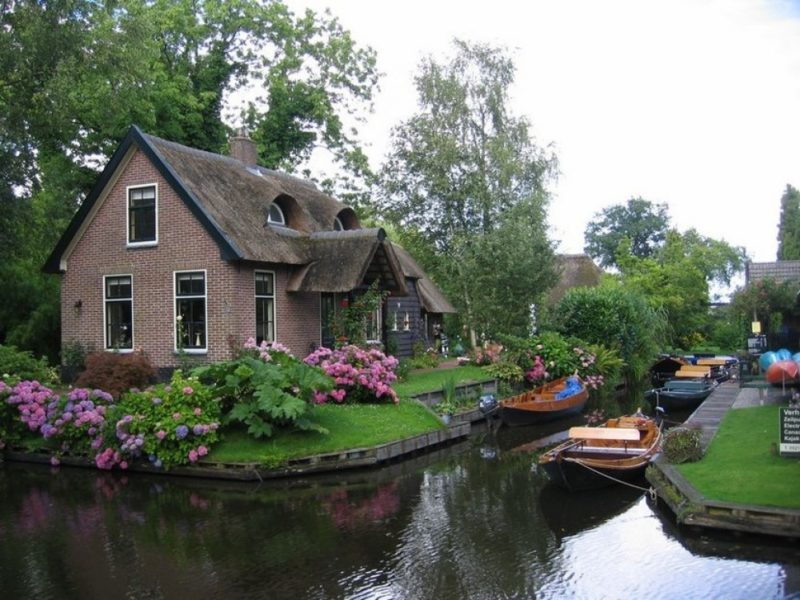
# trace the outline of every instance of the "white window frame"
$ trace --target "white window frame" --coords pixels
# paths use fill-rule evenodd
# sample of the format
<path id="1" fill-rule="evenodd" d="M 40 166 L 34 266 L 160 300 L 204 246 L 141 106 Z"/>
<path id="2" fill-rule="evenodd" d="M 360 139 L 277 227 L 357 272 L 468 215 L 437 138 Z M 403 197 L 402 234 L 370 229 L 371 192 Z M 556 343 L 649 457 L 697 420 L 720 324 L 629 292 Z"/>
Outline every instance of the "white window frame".
<path id="1" fill-rule="evenodd" d="M 278 203 L 273 201 L 269 206 L 267 210 L 267 224 L 280 227 L 287 227 L 286 215 L 284 210 Z M 277 221 L 272 219 L 272 211 L 274 207 L 279 213 L 282 221 Z"/>
<path id="2" fill-rule="evenodd" d="M 209 331 L 210 329 L 208 319 L 208 275 L 206 269 L 188 269 L 173 272 L 173 325 L 174 351 L 177 353 L 182 351 L 187 354 L 207 354 L 209 345 Z M 177 322 L 179 300 L 186 299 L 198 299 L 202 298 L 204 302 L 204 327 L 205 325 L 204 337 L 205 347 L 189 347 L 179 348 L 178 339 L 178 320 Z M 204 282 L 204 292 L 202 296 L 198 295 L 188 296 L 178 296 L 178 274 L 202 273 Z"/>
<path id="3" fill-rule="evenodd" d="M 144 184 L 128 186 L 127 185 L 125 199 L 126 229 L 126 234 L 127 246 L 135 248 L 153 246 L 158 245 L 159 219 L 159 188 L 157 182 Z M 137 189 L 150 188 L 154 188 L 155 194 L 155 204 L 154 208 L 155 214 L 155 239 L 143 241 L 131 241 L 130 236 L 130 219 L 131 209 L 130 202 L 131 191 Z"/>
<path id="4" fill-rule="evenodd" d="M 265 270 L 255 270 L 253 278 L 254 286 L 254 295 L 256 307 L 259 298 L 272 298 L 272 318 L 273 340 L 265 340 L 267 343 L 276 342 L 278 338 L 277 305 L 277 280 L 275 271 Z M 272 295 L 261 295 L 256 292 L 256 279 L 259 274 L 269 274 L 272 278 Z M 258 312 L 256 309 L 256 335 L 254 336 L 257 340 L 258 334 L 257 326 L 258 322 Z"/>
<path id="5" fill-rule="evenodd" d="M 104 351 L 126 353 L 133 352 L 135 347 L 134 336 L 135 328 L 134 317 L 135 315 L 133 294 L 134 286 L 133 274 L 114 274 L 103 276 L 102 285 L 103 311 L 103 327 Z M 108 326 L 108 310 L 107 312 L 108 303 L 120 302 L 129 300 L 131 307 L 131 321 L 130 348 L 116 348 L 109 345 Z M 111 299 L 107 298 L 107 279 L 121 278 L 126 277 L 130 279 L 131 294 L 129 299 Z"/>
<path id="6" fill-rule="evenodd" d="M 369 339 L 367 333 L 368 326 L 366 320 L 364 324 L 365 332 L 365 336 L 367 344 L 382 344 L 383 341 L 380 337 L 383 330 L 383 307 L 381 302 L 377 308 L 366 316 L 371 322 L 373 315 L 376 325 L 376 329 L 379 336 L 377 339 Z"/>

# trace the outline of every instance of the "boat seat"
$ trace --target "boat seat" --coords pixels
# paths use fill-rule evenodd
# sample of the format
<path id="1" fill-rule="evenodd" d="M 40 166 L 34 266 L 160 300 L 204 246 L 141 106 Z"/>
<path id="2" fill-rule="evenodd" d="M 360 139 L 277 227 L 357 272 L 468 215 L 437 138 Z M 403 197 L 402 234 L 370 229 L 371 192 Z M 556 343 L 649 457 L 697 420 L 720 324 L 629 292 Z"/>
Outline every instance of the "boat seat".
<path id="1" fill-rule="evenodd" d="M 575 439 L 615 440 L 624 441 L 639 441 L 640 437 L 640 433 L 639 429 L 627 428 L 586 427 L 571 427 L 568 434 L 570 438 Z"/>

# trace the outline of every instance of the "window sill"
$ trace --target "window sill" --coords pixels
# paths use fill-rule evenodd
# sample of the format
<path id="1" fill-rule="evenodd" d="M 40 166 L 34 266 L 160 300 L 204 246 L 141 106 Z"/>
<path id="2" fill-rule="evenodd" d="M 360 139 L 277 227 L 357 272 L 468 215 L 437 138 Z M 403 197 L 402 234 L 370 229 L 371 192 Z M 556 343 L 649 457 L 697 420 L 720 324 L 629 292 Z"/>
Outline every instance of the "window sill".
<path id="1" fill-rule="evenodd" d="M 207 348 L 202 349 L 183 349 L 182 351 L 178 350 L 174 350 L 174 355 L 178 356 L 182 354 L 191 355 L 205 355 L 209 353 Z"/>
<path id="2" fill-rule="evenodd" d="M 104 351 L 110 353 L 117 353 L 124 354 L 133 353 L 135 349 L 131 348 L 116 348 L 110 347 L 112 348 L 104 348 Z"/>
<path id="3" fill-rule="evenodd" d="M 158 245 L 158 241 L 149 241 L 145 242 L 127 242 L 126 247 L 130 249 L 145 248 L 154 247 Z"/>

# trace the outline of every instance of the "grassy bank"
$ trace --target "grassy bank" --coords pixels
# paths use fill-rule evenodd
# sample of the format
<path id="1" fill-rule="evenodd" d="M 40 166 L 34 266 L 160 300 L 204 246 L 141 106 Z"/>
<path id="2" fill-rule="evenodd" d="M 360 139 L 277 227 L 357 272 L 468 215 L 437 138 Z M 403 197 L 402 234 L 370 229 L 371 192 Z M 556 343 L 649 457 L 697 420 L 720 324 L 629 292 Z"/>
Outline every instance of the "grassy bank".
<path id="1" fill-rule="evenodd" d="M 222 462 L 254 462 L 268 466 L 277 466 L 292 458 L 297 458 L 349 449 L 369 447 L 417 435 L 443 427 L 442 423 L 429 409 L 417 402 L 403 401 L 399 405 L 379 404 L 351 404 L 338 405 L 328 404 L 315 406 L 312 420 L 329 430 L 328 434 L 313 432 L 280 432 L 266 440 L 257 440 L 242 431 L 226 432 L 224 440 L 216 445 L 208 456 L 210 460 Z"/>
<path id="2" fill-rule="evenodd" d="M 481 367 L 470 365 L 447 369 L 443 368 L 426 371 L 414 372 L 405 381 L 392 385 L 399 396 L 405 398 L 424 392 L 441 390 L 449 378 L 454 378 L 456 384 L 485 381 L 491 379 Z"/>
<path id="3" fill-rule="evenodd" d="M 774 448 L 779 438 L 779 419 L 777 406 L 763 406 L 728 411 L 706 454 L 701 461 L 676 466 L 682 475 L 707 498 L 721 501 L 800 509 L 800 460 L 778 456 Z"/>

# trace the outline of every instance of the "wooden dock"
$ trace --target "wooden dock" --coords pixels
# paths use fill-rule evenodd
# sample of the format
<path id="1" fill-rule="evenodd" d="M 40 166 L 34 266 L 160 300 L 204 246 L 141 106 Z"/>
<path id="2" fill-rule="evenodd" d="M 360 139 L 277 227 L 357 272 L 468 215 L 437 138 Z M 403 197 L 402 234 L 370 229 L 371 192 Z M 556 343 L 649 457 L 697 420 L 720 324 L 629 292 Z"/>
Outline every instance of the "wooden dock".
<path id="1" fill-rule="evenodd" d="M 800 539 L 800 510 L 738 504 L 707 499 L 685 479 L 678 470 L 661 456 L 648 469 L 646 476 L 661 500 L 665 502 L 676 516 L 679 524 Z M 767 395 L 764 391 L 742 388 L 735 383 L 730 382 L 719 386 L 685 422 L 686 426 L 695 426 L 701 428 L 701 445 L 705 452 L 713 439 L 725 414 L 733 407 L 763 404 Z"/>

